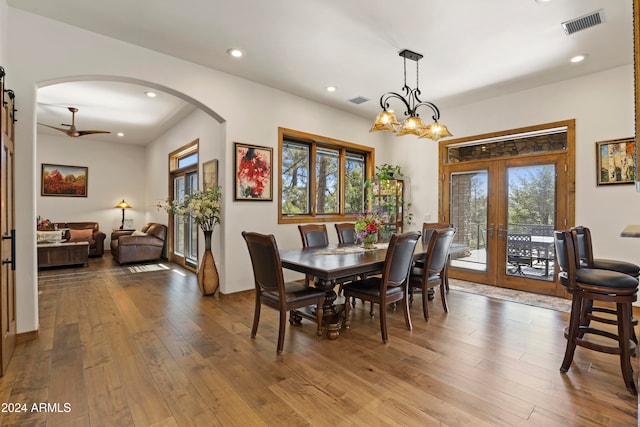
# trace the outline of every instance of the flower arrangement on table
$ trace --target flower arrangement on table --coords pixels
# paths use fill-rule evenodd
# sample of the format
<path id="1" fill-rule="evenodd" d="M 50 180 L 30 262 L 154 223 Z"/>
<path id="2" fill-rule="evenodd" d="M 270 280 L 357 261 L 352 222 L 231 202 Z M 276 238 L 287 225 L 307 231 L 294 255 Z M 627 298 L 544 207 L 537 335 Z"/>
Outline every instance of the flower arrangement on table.
<path id="1" fill-rule="evenodd" d="M 36 222 L 36 226 L 37 230 L 51 230 L 53 229 L 51 221 L 40 216 L 37 216 Z"/>
<path id="2" fill-rule="evenodd" d="M 190 217 L 199 225 L 203 232 L 212 232 L 216 224 L 220 224 L 220 200 L 222 196 L 219 186 L 213 186 L 204 191 L 197 190 L 191 194 L 186 195 L 181 201 L 174 201 L 168 200 L 157 205 L 176 216 L 182 218 L 186 218 Z"/>
<path id="3" fill-rule="evenodd" d="M 378 233 L 382 224 L 382 222 L 379 216 L 371 212 L 367 212 L 357 217 L 355 225 L 356 238 L 362 242 L 364 248 L 373 248 L 375 243 L 378 239 Z"/>

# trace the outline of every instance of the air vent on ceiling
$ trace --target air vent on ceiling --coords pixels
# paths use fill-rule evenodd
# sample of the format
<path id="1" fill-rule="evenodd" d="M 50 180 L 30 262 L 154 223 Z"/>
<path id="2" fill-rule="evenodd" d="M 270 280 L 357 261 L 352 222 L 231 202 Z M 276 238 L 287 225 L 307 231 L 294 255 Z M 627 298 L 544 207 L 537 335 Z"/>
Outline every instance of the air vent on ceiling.
<path id="1" fill-rule="evenodd" d="M 603 8 L 596 11 L 578 18 L 572 20 L 566 21 L 561 24 L 566 34 L 570 35 L 582 30 L 598 25 L 604 22 Z"/>
<path id="2" fill-rule="evenodd" d="M 349 100 L 349 102 L 351 102 L 355 104 L 361 104 L 365 102 L 369 101 L 369 99 L 361 96 L 359 96 Z"/>

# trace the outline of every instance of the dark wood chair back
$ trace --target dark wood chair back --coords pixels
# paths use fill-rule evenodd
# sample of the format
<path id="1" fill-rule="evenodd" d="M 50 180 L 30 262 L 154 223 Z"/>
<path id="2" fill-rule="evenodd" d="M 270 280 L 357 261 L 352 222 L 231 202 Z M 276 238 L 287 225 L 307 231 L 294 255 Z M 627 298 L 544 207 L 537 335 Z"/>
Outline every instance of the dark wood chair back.
<path id="1" fill-rule="evenodd" d="M 336 223 L 335 226 L 338 238 L 338 242 L 341 244 L 351 244 L 355 243 L 355 223 Z"/>
<path id="2" fill-rule="evenodd" d="M 326 225 L 322 224 L 307 224 L 305 225 L 299 225 L 298 227 L 302 240 L 303 248 L 309 248 L 327 246 L 329 243 L 327 230 Z"/>
<path id="3" fill-rule="evenodd" d="M 282 354 L 287 312 L 291 312 L 292 323 L 304 317 L 312 318 L 316 321 L 318 337 L 322 332 L 323 305 L 326 295 L 325 291 L 295 282 L 286 283 L 283 276 L 282 265 L 276 241 L 274 236 L 250 232 L 241 232 L 248 248 L 252 264 L 256 297 L 254 319 L 252 328 L 251 337 L 255 339 L 260 317 L 261 305 L 266 305 L 280 312 L 277 353 Z M 316 317 L 309 316 L 305 313 L 293 311 L 309 305 L 316 305 Z"/>

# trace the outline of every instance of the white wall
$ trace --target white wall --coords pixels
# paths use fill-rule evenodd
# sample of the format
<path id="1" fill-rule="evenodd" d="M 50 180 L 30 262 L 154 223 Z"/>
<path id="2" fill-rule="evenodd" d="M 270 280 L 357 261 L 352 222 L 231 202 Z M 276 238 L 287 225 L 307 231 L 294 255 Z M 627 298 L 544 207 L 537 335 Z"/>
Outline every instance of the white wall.
<path id="1" fill-rule="evenodd" d="M 240 233 L 246 229 L 276 234 L 280 247 L 298 247 L 300 243 L 296 225 L 277 225 L 277 197 L 271 202 L 237 202 L 233 201 L 231 173 L 234 141 L 272 147 L 277 154 L 277 128 L 281 126 L 380 148 L 384 136 L 369 133 L 370 121 L 313 102 L 236 77 L 131 45 L 9 7 L 9 33 L 11 37 L 8 53 L 12 65 L 13 87 L 16 92 L 20 114 L 16 129 L 17 210 L 21 213 L 17 225 L 18 232 L 23 238 L 17 248 L 18 314 L 18 333 L 38 329 L 35 233 L 32 220 L 36 215 L 36 195 L 39 191 L 39 185 L 35 151 L 36 123 L 35 111 L 37 86 L 58 79 L 107 76 L 138 82 L 186 99 L 195 100 L 225 119 L 222 127 L 214 131 L 223 143 L 222 151 L 212 150 L 212 156 L 220 155 L 220 181 L 224 185 L 223 224 L 219 231 L 221 250 L 215 257 L 225 280 L 221 284 L 221 292 L 228 293 L 251 288 L 253 283 L 248 254 Z M 83 60 L 75 62 L 59 55 L 60 45 Z M 146 168 L 148 173 L 167 166 L 165 153 L 160 163 L 153 162 Z M 149 207 L 159 194 L 153 186 L 144 196 Z M 152 209 L 144 216 L 149 220 L 156 217 Z M 279 170 L 279 164 L 274 155 L 273 171 Z M 149 174 L 144 180 L 154 180 Z M 378 162 L 385 161 L 377 154 Z M 149 155 L 162 156 L 156 152 Z"/>
<path id="2" fill-rule="evenodd" d="M 133 207 L 125 211 L 125 218 L 134 220 L 134 227 L 141 228 L 144 224 L 146 211 L 145 190 L 145 176 L 146 164 L 145 147 L 122 144 L 116 144 L 99 141 L 37 133 L 36 172 L 38 185 L 36 210 L 37 214 L 54 222 L 97 221 L 101 230 L 108 236 L 105 240 L 105 249 L 109 248 L 111 229 L 121 227 L 122 209 L 113 209 L 123 198 Z M 87 197 L 40 196 L 41 163 L 88 167 L 88 184 Z"/>

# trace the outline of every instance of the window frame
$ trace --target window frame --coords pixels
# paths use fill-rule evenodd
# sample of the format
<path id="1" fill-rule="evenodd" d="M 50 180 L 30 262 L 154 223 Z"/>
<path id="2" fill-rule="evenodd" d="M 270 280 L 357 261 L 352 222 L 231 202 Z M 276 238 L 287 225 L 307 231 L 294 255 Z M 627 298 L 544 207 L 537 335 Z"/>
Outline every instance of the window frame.
<path id="1" fill-rule="evenodd" d="M 346 156 L 347 151 L 364 155 L 365 159 L 365 180 L 370 179 L 373 175 L 375 160 L 375 148 L 290 129 L 278 127 L 278 155 L 280 171 L 280 178 L 278 182 L 278 224 L 321 222 L 337 222 L 355 220 L 356 214 L 344 214 L 345 202 L 344 192 L 345 188 Z M 309 178 L 311 211 L 310 215 L 287 215 L 282 213 L 282 204 L 283 144 L 285 140 L 290 140 L 310 146 L 310 153 Z M 339 214 L 317 214 L 315 205 L 316 197 L 316 150 L 319 147 L 340 151 L 339 160 L 339 179 L 340 183 L 339 192 Z"/>

